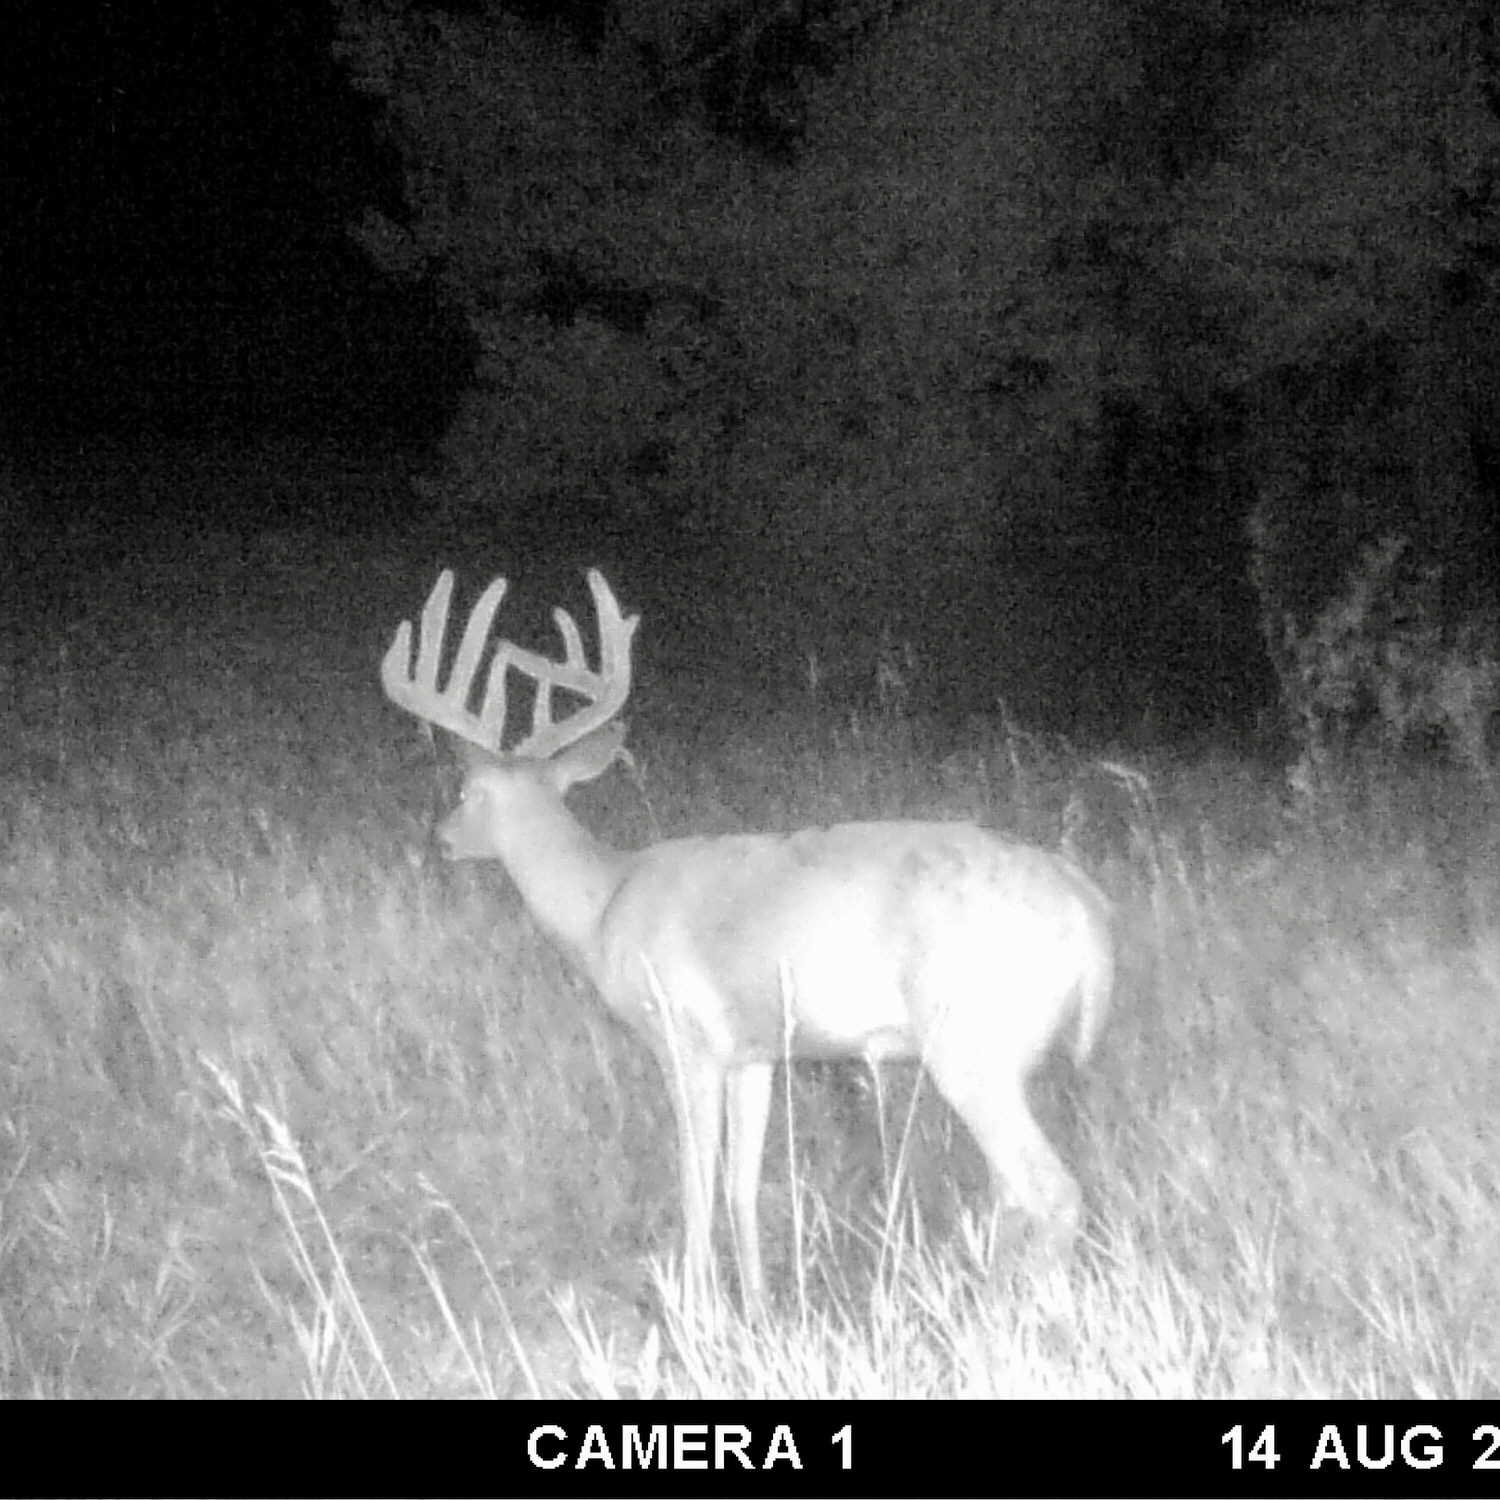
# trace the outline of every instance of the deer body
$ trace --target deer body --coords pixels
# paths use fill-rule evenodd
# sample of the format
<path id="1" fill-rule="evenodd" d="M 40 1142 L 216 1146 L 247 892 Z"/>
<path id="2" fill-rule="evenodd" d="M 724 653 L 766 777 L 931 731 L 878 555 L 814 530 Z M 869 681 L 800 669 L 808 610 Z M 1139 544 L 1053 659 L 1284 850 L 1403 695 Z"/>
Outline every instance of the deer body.
<path id="1" fill-rule="evenodd" d="M 675 839 L 629 854 L 601 844 L 573 817 L 564 800 L 569 787 L 600 775 L 623 752 L 619 671 L 636 621 L 623 619 L 599 574 L 590 575 L 615 679 L 571 725 L 553 725 L 541 691 L 531 738 L 510 755 L 499 752 L 493 699 L 509 662 L 542 660 L 505 643 L 479 716 L 465 707 L 493 586 L 471 618 L 448 691 L 437 690 L 436 675 L 447 596 L 441 579 L 425 614 L 415 678 L 407 678 L 411 644 L 399 633 L 385 664 L 387 693 L 475 744 L 461 804 L 442 824 L 438 836 L 450 857 L 501 860 L 537 923 L 588 978 L 607 1006 L 653 1048 L 674 1093 L 689 1275 L 700 1286 L 712 1279 L 711 1223 L 721 1149 L 746 1302 L 754 1309 L 765 1299 L 755 1203 L 777 1059 L 854 1056 L 919 1059 L 978 1141 L 996 1177 L 1059 1247 L 1072 1243 L 1080 1217 L 1080 1190 L 1035 1123 L 1025 1099 L 1026 1081 L 1055 1041 L 1067 1041 L 1077 1061 L 1086 1059 L 1106 1017 L 1113 972 L 1109 903 L 1084 873 L 1064 857 L 963 823 L 870 822 L 792 832 Z M 559 611 L 568 654 L 562 685 L 583 693 L 609 675 L 608 664 L 589 684 L 575 626 Z"/>

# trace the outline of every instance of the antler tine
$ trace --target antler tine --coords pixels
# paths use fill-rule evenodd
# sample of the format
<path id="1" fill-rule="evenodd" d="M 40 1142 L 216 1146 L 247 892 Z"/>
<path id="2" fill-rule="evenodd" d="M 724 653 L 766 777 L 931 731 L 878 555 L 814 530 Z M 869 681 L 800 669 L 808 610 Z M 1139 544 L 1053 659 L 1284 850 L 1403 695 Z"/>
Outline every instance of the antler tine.
<path id="1" fill-rule="evenodd" d="M 554 618 L 564 639 L 567 665 L 586 668 L 586 658 L 580 632 L 570 613 L 566 609 L 559 607 L 554 610 Z"/>
<path id="2" fill-rule="evenodd" d="M 414 683 L 437 694 L 439 690 L 438 678 L 450 609 L 454 577 L 451 570 L 444 571 L 423 609 L 417 648 L 417 656 L 414 673 Z"/>
<path id="3" fill-rule="evenodd" d="M 565 649 L 565 666 L 571 671 L 576 670 L 583 674 L 590 675 L 580 632 L 572 616 L 565 608 L 554 608 L 554 619 L 563 638 Z M 538 679 L 533 708 L 532 727 L 529 739 L 542 735 L 552 726 L 551 708 L 552 688 L 561 683 L 550 673 L 546 677 Z"/>
<path id="4" fill-rule="evenodd" d="M 466 704 L 494 617 L 508 587 L 505 578 L 495 578 L 472 609 L 446 688 L 439 688 L 438 678 L 454 580 L 453 571 L 443 570 L 433 588 L 421 615 L 415 666 L 411 659 L 412 622 L 403 620 L 382 662 L 381 677 L 385 692 L 393 702 L 433 724 L 486 749 L 498 751 L 504 726 L 503 672 L 491 671 L 481 712 L 474 714 Z"/>
<path id="5" fill-rule="evenodd" d="M 531 731 L 513 753 L 543 759 L 575 742 L 612 719 L 628 698 L 631 681 L 630 647 L 640 616 L 625 616 L 602 573 L 591 568 L 587 579 L 594 599 L 600 634 L 600 667 L 597 673 L 588 667 L 580 633 L 569 612 L 560 608 L 553 613 L 564 642 L 565 660 L 560 663 L 508 643 L 501 647 L 507 665 L 513 664 L 538 683 Z M 551 695 L 556 686 L 590 700 L 587 705 L 559 724 L 551 719 Z M 499 655 L 491 673 L 503 669 Z"/>
<path id="6" fill-rule="evenodd" d="M 485 693 L 478 715 L 468 713 L 466 706 L 479 663 L 486 646 L 494 617 L 506 591 L 506 581 L 502 576 L 491 583 L 473 607 L 450 674 L 446 696 L 456 715 L 473 728 L 474 742 L 494 751 L 501 750 L 505 719 L 504 677 L 498 677 L 492 671 L 487 680 Z"/>

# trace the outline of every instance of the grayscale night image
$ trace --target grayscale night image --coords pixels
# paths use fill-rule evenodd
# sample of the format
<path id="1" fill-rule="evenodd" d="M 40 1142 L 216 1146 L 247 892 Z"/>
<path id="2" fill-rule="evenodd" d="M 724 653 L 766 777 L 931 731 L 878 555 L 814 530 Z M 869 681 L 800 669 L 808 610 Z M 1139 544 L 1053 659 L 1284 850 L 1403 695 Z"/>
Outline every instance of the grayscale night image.
<path id="1" fill-rule="evenodd" d="M 501 1489 L 680 1467 L 707 1422 L 705 1485 L 748 1464 L 783 1493 L 993 1493 L 921 1457 L 961 1442 L 958 1398 L 1377 1402 L 1490 1397 L 1500 1384 L 1490 1238 L 1500 1254 L 1500 339 L 1500 12 L 1476 0 L 280 0 L 18 5 L 0 71 L 0 1396 L 16 1398 L 528 1398 L 548 1405 L 495 1444 Z M 1271 1429 L 1227 1407 L 1173 1451 L 1171 1408 L 1155 1409 L 1139 1466 L 1109 1441 L 1052 1459 L 1050 1493 L 1200 1493 L 1270 1478 Z M 1483 1459 L 1471 1421 L 1437 1457 L 1392 1415 L 1276 1437 L 1296 1473 L 1377 1470 L 1383 1429 L 1402 1485 Z M 566 1418 L 568 1399 L 669 1402 L 661 1416 Z M 862 1397 L 926 1403 L 868 1422 Z"/>

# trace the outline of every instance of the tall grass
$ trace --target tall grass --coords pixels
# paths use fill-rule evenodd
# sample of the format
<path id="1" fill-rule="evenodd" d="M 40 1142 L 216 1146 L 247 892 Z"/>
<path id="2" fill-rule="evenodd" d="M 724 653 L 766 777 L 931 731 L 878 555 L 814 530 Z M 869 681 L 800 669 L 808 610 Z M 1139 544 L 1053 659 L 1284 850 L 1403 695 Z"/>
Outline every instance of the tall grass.
<path id="1" fill-rule="evenodd" d="M 426 824 L 452 790 L 431 748 L 379 700 L 374 675 L 238 647 L 243 631 L 120 629 L 6 663 L 0 759 L 0 1392 L 10 1395 L 836 1395 L 1491 1396 L 1500 1362 L 1492 1295 L 1500 1152 L 1500 937 L 1495 810 L 1459 776 L 1408 771 L 1357 801 L 1292 802 L 1271 771 L 1229 759 L 1124 766 L 1080 756 L 995 717 L 954 732 L 918 718 L 889 693 L 862 719 L 805 693 L 791 707 L 715 713 L 712 689 L 643 696 L 632 735 L 640 764 L 579 796 L 583 819 L 623 845 L 671 835 L 871 817 L 972 816 L 1048 843 L 1067 838 L 1120 903 L 1124 969 L 1114 1022 L 1089 1073 L 1044 1078 L 1039 1111 L 1087 1186 L 1088 1240 L 1071 1270 L 1029 1264 L 989 1213 L 982 1158 L 911 1069 L 799 1068 L 773 1123 L 762 1209 L 775 1316 L 759 1327 L 738 1316 L 727 1235 L 723 1299 L 704 1308 L 684 1297 L 671 1113 L 654 1063 L 547 950 L 498 869 L 445 869 L 427 856 Z"/>

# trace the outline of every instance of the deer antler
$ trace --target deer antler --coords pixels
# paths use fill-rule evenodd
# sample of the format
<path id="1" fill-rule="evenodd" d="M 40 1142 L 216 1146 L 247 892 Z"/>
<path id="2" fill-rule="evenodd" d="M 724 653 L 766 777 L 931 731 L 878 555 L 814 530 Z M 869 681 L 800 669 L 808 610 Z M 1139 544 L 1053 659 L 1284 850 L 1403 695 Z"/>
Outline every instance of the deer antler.
<path id="1" fill-rule="evenodd" d="M 438 687 L 438 675 L 454 580 L 452 570 L 442 571 L 421 614 L 415 666 L 412 662 L 412 624 L 403 620 L 382 662 L 381 681 L 390 700 L 430 723 L 495 753 L 501 751 L 506 719 L 505 675 L 512 665 L 537 683 L 531 731 L 510 753 L 543 759 L 580 739 L 613 718 L 626 701 L 630 686 L 630 647 L 640 616 L 625 616 L 601 572 L 589 570 L 588 581 L 598 616 L 601 646 L 599 671 L 589 668 L 578 627 L 566 609 L 553 612 L 564 643 L 565 659 L 559 663 L 503 639 L 497 642 L 478 713 L 467 705 L 496 611 L 507 589 L 505 578 L 494 579 L 472 609 L 446 687 Z M 559 723 L 552 722 L 551 692 L 558 686 L 587 700 L 586 706 Z"/>

